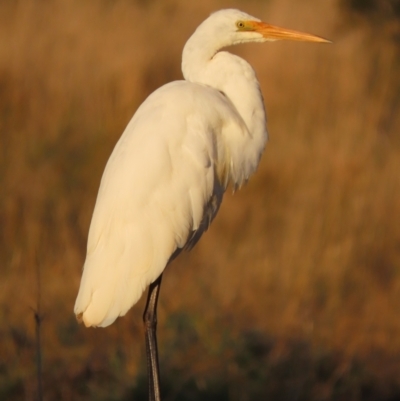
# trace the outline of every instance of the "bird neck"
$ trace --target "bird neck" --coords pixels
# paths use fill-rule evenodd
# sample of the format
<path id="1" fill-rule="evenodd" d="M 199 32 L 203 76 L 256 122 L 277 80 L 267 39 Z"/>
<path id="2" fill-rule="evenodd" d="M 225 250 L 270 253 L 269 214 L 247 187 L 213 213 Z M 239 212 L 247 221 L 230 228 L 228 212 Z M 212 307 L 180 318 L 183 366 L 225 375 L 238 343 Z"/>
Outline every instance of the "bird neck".
<path id="1" fill-rule="evenodd" d="M 253 69 L 246 61 L 239 57 L 230 53 L 214 48 L 208 47 L 206 41 L 200 42 L 193 40 L 193 36 L 187 43 L 184 49 L 182 57 L 182 70 L 184 77 L 187 81 L 208 85 L 223 93 L 231 102 L 246 125 L 251 136 L 252 140 L 245 143 L 247 154 L 258 162 L 267 140 L 265 107 L 257 78 Z"/>
<path id="2" fill-rule="evenodd" d="M 182 72 L 185 80 L 192 82 L 199 82 L 202 80 L 202 76 L 208 65 L 211 61 L 219 49 L 211 47 L 202 41 L 196 38 L 196 35 L 192 35 L 186 43 L 183 50 L 182 57 Z"/>

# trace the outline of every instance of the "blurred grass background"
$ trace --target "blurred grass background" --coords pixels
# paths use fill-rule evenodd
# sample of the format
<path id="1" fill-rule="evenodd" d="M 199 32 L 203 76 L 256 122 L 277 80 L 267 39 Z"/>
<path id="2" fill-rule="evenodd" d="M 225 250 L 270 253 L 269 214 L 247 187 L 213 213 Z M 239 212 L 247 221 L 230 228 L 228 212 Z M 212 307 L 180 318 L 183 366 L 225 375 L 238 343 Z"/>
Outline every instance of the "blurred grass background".
<path id="1" fill-rule="evenodd" d="M 214 224 L 192 252 L 183 254 L 169 267 L 164 279 L 159 308 L 159 340 L 164 400 L 400 400 L 400 4 L 397 0 L 256 1 L 110 0 L 66 1 L 11 0 L 0 2 L 0 261 L 0 400 L 37 400 L 35 312 L 41 314 L 44 400 L 113 400 L 146 399 L 144 344 L 141 317 L 145 299 L 108 329 L 85 329 L 77 324 L 72 311 L 84 259 L 87 233 L 101 175 L 114 145 L 136 108 L 150 92 L 170 80 L 181 79 L 180 60 L 182 47 L 195 28 L 213 10 L 235 6 L 271 23 L 318 34 L 334 41 L 332 45 L 281 43 L 240 46 L 230 50 L 246 58 L 255 68 L 261 84 L 269 117 L 270 141 L 258 171 L 245 188 L 234 195 L 228 194 Z"/>

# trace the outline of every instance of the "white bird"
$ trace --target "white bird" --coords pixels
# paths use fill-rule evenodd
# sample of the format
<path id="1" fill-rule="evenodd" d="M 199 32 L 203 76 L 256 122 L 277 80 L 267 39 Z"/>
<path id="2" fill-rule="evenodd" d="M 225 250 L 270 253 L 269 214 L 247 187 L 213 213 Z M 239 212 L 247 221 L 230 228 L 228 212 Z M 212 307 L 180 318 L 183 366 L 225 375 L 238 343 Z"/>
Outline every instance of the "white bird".
<path id="1" fill-rule="evenodd" d="M 161 276 L 168 262 L 184 248 L 192 248 L 216 215 L 228 184 L 239 188 L 255 172 L 267 141 L 266 118 L 263 99 L 255 72 L 246 61 L 221 49 L 238 43 L 271 41 L 283 39 L 318 42 L 328 42 L 320 37 L 273 26 L 238 10 L 229 9 L 215 12 L 199 26 L 184 47 L 182 58 L 182 71 L 185 80 L 170 83 L 153 92 L 138 109 L 115 147 L 104 171 L 90 228 L 84 269 L 75 308 L 76 316 L 87 326 L 107 326 L 126 313 L 140 298 L 146 287 L 150 285 L 148 304 L 145 310 L 152 309 L 146 321 L 147 328 L 153 327 L 153 334 L 147 337 L 150 362 L 158 363 L 151 348 L 155 348 L 155 313 Z M 158 386 L 158 377 L 154 367 L 150 369 L 150 385 Z M 159 399 L 156 388 L 151 395 L 153 399 Z"/>

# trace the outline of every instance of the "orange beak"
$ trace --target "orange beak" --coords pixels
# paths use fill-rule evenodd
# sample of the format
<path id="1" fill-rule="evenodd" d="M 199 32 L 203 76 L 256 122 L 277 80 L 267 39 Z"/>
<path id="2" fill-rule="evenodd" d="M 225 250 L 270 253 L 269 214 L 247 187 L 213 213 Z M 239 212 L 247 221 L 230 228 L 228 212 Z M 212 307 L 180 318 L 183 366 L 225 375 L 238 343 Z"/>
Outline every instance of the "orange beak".
<path id="1" fill-rule="evenodd" d="M 315 35 L 310 34 L 275 26 L 262 22 L 252 22 L 253 27 L 254 31 L 259 33 L 263 35 L 263 37 L 269 40 L 284 40 L 301 41 L 314 42 L 331 43 L 330 41 Z"/>

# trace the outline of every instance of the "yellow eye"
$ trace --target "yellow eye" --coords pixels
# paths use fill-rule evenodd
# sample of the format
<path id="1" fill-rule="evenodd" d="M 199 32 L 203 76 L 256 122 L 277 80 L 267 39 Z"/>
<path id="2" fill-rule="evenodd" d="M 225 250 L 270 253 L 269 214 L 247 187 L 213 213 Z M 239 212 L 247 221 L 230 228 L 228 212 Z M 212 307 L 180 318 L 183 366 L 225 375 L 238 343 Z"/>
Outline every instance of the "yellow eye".
<path id="1" fill-rule="evenodd" d="M 237 21 L 236 25 L 238 29 L 244 29 L 245 27 L 245 23 L 242 21 Z"/>

